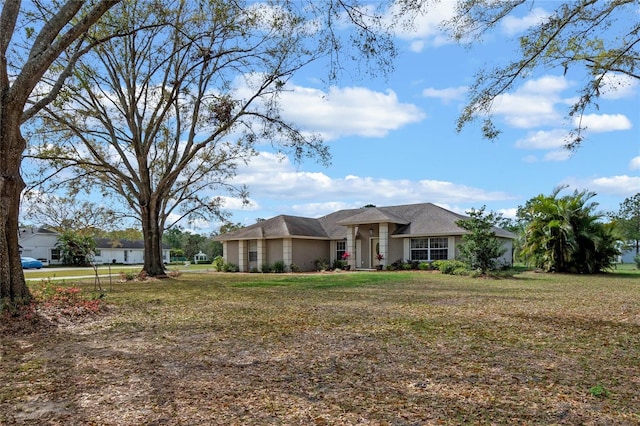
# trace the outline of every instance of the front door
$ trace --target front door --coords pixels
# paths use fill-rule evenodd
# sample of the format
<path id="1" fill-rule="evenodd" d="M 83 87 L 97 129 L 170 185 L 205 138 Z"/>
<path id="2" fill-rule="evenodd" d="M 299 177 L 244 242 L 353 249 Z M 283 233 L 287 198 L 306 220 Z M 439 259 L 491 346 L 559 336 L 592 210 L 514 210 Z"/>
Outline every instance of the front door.
<path id="1" fill-rule="evenodd" d="M 370 268 L 374 268 L 378 265 L 377 257 L 376 257 L 379 252 L 379 238 L 371 238 L 370 241 L 370 251 L 369 262 Z"/>

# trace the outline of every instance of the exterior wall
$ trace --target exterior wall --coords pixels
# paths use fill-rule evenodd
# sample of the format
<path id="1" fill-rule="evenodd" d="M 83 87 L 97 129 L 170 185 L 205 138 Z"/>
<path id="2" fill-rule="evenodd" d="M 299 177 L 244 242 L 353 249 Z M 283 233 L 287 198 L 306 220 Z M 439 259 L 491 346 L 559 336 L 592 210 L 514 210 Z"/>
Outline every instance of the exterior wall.
<path id="1" fill-rule="evenodd" d="M 270 264 L 270 265 L 278 261 L 284 261 L 283 254 L 283 239 L 277 239 L 275 240 L 266 240 L 266 252 L 267 254 L 266 259 L 266 263 Z"/>
<path id="2" fill-rule="evenodd" d="M 100 263 L 107 264 L 111 263 L 128 264 L 144 264 L 144 249 L 110 248 L 100 248 L 100 255 L 95 257 L 96 263 Z M 163 262 L 168 263 L 170 262 L 170 250 L 163 250 Z M 126 253 L 126 260 L 125 257 L 125 251 Z"/>
<path id="3" fill-rule="evenodd" d="M 500 240 L 503 246 L 506 250 L 504 254 L 498 260 L 499 265 L 505 266 L 504 265 L 513 266 L 513 241 L 510 239 L 501 239 Z"/>
<path id="4" fill-rule="evenodd" d="M 317 240 L 293 239 L 292 244 L 292 263 L 296 264 L 301 270 L 306 272 L 311 271 L 315 271 L 316 267 L 315 261 L 323 256 L 326 260 L 330 258 L 330 247 L 331 245 L 329 241 Z M 332 256 L 335 257 L 335 252 Z M 288 268 L 291 265 L 287 265 Z"/>
<path id="5" fill-rule="evenodd" d="M 389 237 L 388 255 L 385 264 L 388 265 L 400 259 L 405 260 L 403 238 L 393 238 Z M 395 232 L 398 227 L 394 224 L 390 224 L 388 232 L 390 236 Z"/>
<path id="6" fill-rule="evenodd" d="M 51 255 L 51 251 L 56 245 L 58 241 L 58 235 L 54 234 L 34 234 L 28 238 L 21 239 L 19 242 L 22 248 L 22 256 L 31 257 L 38 259 L 46 259 L 48 263 L 52 263 Z M 60 263 L 59 261 L 54 261 L 53 264 Z"/>
<path id="7" fill-rule="evenodd" d="M 223 250 L 223 255 L 225 262 L 237 265 L 239 264 L 239 241 L 226 241 Z"/>

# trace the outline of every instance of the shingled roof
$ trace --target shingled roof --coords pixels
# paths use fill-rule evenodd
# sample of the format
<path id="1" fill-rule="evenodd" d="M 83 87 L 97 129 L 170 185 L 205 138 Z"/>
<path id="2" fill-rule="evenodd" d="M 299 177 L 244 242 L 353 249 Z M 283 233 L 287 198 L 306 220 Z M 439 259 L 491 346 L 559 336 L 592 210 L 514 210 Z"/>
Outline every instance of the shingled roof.
<path id="1" fill-rule="evenodd" d="M 431 236 L 446 235 L 462 235 L 468 233 L 455 222 L 468 217 L 442 208 L 431 203 L 416 204 L 381 207 L 366 207 L 358 209 L 341 210 L 316 219 L 296 216 L 281 215 L 220 236 L 215 238 L 222 241 L 235 240 L 289 238 L 299 237 L 325 239 L 342 239 L 346 234 L 346 227 L 350 225 L 361 225 L 387 222 L 400 225 L 391 237 Z M 494 227 L 494 231 L 498 237 L 515 238 L 514 234 L 500 228 Z"/>

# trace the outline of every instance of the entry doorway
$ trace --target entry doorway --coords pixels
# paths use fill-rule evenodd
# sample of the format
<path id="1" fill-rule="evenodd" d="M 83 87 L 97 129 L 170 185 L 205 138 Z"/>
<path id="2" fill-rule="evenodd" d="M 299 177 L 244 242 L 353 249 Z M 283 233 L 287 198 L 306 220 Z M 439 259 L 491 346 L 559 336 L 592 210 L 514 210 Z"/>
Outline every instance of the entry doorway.
<path id="1" fill-rule="evenodd" d="M 372 269 L 376 268 L 378 263 L 376 255 L 380 252 L 380 249 L 379 238 L 371 238 L 370 241 L 370 246 L 369 267 Z"/>

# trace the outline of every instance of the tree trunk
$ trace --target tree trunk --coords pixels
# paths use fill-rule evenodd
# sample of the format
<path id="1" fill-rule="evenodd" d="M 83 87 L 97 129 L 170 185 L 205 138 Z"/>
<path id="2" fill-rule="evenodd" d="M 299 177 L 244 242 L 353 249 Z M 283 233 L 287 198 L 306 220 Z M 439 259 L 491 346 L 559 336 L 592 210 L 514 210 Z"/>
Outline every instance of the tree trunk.
<path id="1" fill-rule="evenodd" d="M 0 311 L 4 305 L 14 306 L 28 303 L 31 298 L 22 270 L 18 238 L 19 232 L 19 217 L 20 197 L 25 185 L 20 173 L 21 158 L 26 144 L 20 132 L 20 116 L 22 111 L 10 111 L 3 99 L 0 103 Z"/>
<path id="2" fill-rule="evenodd" d="M 153 197 L 148 203 L 142 203 L 141 210 L 142 227 L 144 240 L 144 271 L 148 276 L 157 277 L 166 277 L 164 266 L 162 252 L 162 231 L 160 228 L 159 214 L 160 210 L 160 203 Z"/>

